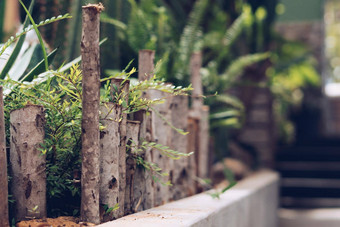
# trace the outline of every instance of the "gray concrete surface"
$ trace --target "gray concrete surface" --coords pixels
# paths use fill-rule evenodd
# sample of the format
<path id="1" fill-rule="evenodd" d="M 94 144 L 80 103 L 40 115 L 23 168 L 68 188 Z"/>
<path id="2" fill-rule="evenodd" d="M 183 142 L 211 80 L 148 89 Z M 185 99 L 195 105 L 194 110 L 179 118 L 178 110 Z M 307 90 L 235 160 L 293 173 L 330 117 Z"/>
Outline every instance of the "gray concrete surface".
<path id="1" fill-rule="evenodd" d="M 236 186 L 221 195 L 221 199 L 214 199 L 208 194 L 213 192 L 211 191 L 203 193 L 141 212 L 124 217 L 98 226 L 103 227 L 181 227 L 185 227 L 189 226 L 198 227 L 220 227 L 224 226 L 233 227 L 278 227 L 277 211 L 278 203 L 278 189 L 279 177 L 277 173 L 268 170 L 264 170 L 256 173 L 239 182 Z"/>

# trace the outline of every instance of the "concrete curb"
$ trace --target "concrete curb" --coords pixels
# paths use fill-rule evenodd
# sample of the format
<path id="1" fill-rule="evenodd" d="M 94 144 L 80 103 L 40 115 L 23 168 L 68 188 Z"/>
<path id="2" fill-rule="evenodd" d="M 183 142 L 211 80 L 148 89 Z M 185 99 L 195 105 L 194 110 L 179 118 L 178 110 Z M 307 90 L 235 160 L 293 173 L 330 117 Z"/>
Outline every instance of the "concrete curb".
<path id="1" fill-rule="evenodd" d="M 177 201 L 173 202 L 141 212 L 123 217 L 117 220 L 99 225 L 101 227 L 173 227 L 181 226 L 185 227 L 189 226 L 198 227 L 218 226 L 239 227 L 278 227 L 277 213 L 278 203 L 278 195 L 279 177 L 277 173 L 267 170 L 261 170 L 241 181 L 231 189 L 221 195 L 221 199 L 213 199 L 208 193 L 213 191 L 203 193 Z"/>

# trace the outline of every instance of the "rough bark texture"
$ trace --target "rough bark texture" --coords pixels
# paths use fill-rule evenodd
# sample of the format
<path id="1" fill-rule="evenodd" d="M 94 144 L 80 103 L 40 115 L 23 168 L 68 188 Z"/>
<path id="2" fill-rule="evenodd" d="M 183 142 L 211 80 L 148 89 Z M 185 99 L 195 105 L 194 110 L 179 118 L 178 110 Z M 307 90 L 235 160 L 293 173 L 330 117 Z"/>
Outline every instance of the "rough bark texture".
<path id="1" fill-rule="evenodd" d="M 29 105 L 25 107 L 14 111 L 10 115 L 11 148 L 10 159 L 13 177 L 12 180 L 13 197 L 16 201 L 15 210 L 16 221 L 34 218 L 42 218 L 46 217 L 46 164 L 45 157 L 39 149 L 40 144 L 43 143 L 44 137 L 44 126 L 45 120 L 43 106 Z"/>
<path id="2" fill-rule="evenodd" d="M 209 106 L 203 106 L 203 99 L 202 95 L 203 95 L 202 83 L 201 79 L 200 70 L 202 63 L 202 53 L 194 53 L 191 57 L 190 65 L 191 73 L 191 82 L 193 86 L 193 90 L 192 95 L 193 95 L 192 102 L 192 109 L 190 113 L 190 116 L 199 120 L 198 145 L 195 156 L 196 160 L 197 170 L 197 176 L 204 179 L 208 177 L 209 149 Z M 197 190 L 202 191 L 202 187 Z"/>
<path id="3" fill-rule="evenodd" d="M 127 143 L 130 147 L 131 148 L 127 148 L 126 169 L 126 180 L 125 201 L 125 215 L 133 213 L 133 198 L 134 192 L 133 187 L 135 178 L 136 166 L 136 161 L 135 157 L 138 153 L 137 149 L 139 137 L 140 126 L 140 122 L 138 121 L 127 121 Z"/>
<path id="4" fill-rule="evenodd" d="M 126 182 L 126 149 L 127 121 L 127 114 L 122 112 L 120 119 L 119 124 L 119 133 L 120 137 L 119 152 L 119 195 L 118 200 L 119 206 L 118 213 L 118 217 L 120 217 L 124 216 L 124 205 Z M 119 79 L 113 79 L 110 83 L 116 85 L 117 90 L 116 91 L 125 102 L 128 103 L 129 85 L 129 80 Z M 124 110 L 123 105 L 122 107 L 122 111 Z"/>
<path id="5" fill-rule="evenodd" d="M 137 165 L 133 185 L 133 211 L 137 212 L 148 209 L 154 207 L 154 184 L 151 173 L 148 171 L 146 171 L 144 167 L 140 165 Z M 152 129 L 152 114 L 144 110 L 140 110 L 134 114 L 134 119 L 140 122 L 139 141 L 140 145 L 144 141 L 150 142 L 153 141 L 152 134 L 153 136 Z M 152 149 L 146 149 L 148 150 L 143 150 L 143 152 L 139 154 L 144 160 L 148 162 L 152 162 Z"/>
<path id="6" fill-rule="evenodd" d="M 197 165 L 198 169 L 198 177 L 203 178 L 208 178 L 209 174 L 208 170 L 209 156 L 209 107 L 207 106 L 203 106 L 201 110 L 201 116 L 199 126 L 199 142 L 198 157 L 198 161 Z"/>
<path id="7" fill-rule="evenodd" d="M 200 71 L 202 63 L 202 55 L 199 51 L 198 53 L 193 53 L 190 60 L 191 81 L 193 89 L 192 94 L 192 107 L 193 113 L 191 113 L 197 117 L 200 117 L 201 109 L 203 105 L 203 96 L 202 98 L 203 92 L 202 83 L 201 78 Z"/>
<path id="8" fill-rule="evenodd" d="M 1 85 L 0 88 L 0 183 L 2 190 L 0 190 L 0 201 L 2 201 L 0 204 L 0 227 L 5 227 L 9 226 L 8 205 L 8 187 L 7 166 L 6 144 L 5 131 L 4 111 L 3 94 L 3 89 Z"/>
<path id="9" fill-rule="evenodd" d="M 185 197 L 189 193 L 186 189 L 187 185 L 189 182 L 189 158 L 181 158 L 181 159 L 174 161 L 173 170 L 170 171 L 172 177 L 171 181 L 173 185 L 170 189 L 171 189 L 172 199 L 177 200 Z M 174 96 L 171 105 L 171 122 L 176 128 L 181 129 L 186 132 L 188 129 L 188 96 Z M 187 153 L 188 139 L 188 135 L 183 135 L 172 129 L 171 142 L 171 148 L 182 153 Z"/>
<path id="10" fill-rule="evenodd" d="M 154 109 L 159 113 L 152 112 L 152 118 L 153 138 L 155 143 L 171 147 L 171 131 L 172 129 L 167 122 L 164 121 L 158 114 L 162 115 L 162 116 L 166 121 L 171 122 L 171 111 L 170 106 L 172 97 L 164 92 L 154 90 L 150 95 L 151 99 L 165 98 L 164 103 L 154 106 Z M 169 186 L 162 185 L 162 182 L 155 182 L 155 206 L 158 206 L 164 204 L 169 201 L 171 196 Z M 169 173 L 172 168 L 173 164 L 173 160 L 154 149 L 152 160 L 161 168 L 163 172 Z M 163 182 L 166 182 L 170 180 L 170 176 L 165 176 L 159 179 Z"/>
<path id="11" fill-rule="evenodd" d="M 152 178 L 152 174 L 141 166 L 137 166 L 136 173 L 136 180 L 134 184 L 134 206 L 135 212 L 151 208 L 155 206 L 155 193 L 154 182 Z M 154 70 L 154 60 L 155 52 L 151 50 L 140 50 L 139 53 L 138 78 L 141 81 L 150 79 Z M 140 138 L 140 144 L 144 141 L 150 142 L 154 142 L 153 133 L 154 128 L 153 125 L 153 115 L 149 112 L 144 111 L 142 110 L 135 114 L 135 120 L 141 121 Z M 144 151 L 142 155 L 145 161 L 149 162 L 153 162 L 153 149 L 149 149 Z M 151 99 L 150 92 L 143 92 L 143 98 Z"/>
<path id="12" fill-rule="evenodd" d="M 82 190 L 81 209 L 81 221 L 91 222 L 96 224 L 100 223 L 99 206 L 99 168 L 100 164 L 99 159 L 99 122 L 100 72 L 99 33 L 100 13 L 103 8 L 101 5 L 94 5 L 90 4 L 82 8 L 82 31 L 81 48 L 82 62 L 83 80 L 82 84 L 83 88 L 83 97 L 82 136 L 82 175 L 81 186 Z"/>
<path id="13" fill-rule="evenodd" d="M 119 175 L 119 147 L 120 143 L 119 126 L 119 120 L 121 116 L 121 107 L 116 104 L 110 103 L 105 103 L 107 104 L 101 107 L 101 112 L 100 116 L 102 125 L 106 127 L 103 131 L 100 132 L 100 204 L 105 205 L 109 207 L 114 207 L 118 203 L 119 191 L 119 184 L 120 180 Z M 107 214 L 103 213 L 101 220 L 105 222 L 113 219 L 118 217 L 118 212 L 112 212 Z"/>
<path id="14" fill-rule="evenodd" d="M 188 132 L 189 132 L 188 136 L 187 153 L 194 152 L 194 154 L 188 158 L 189 161 L 188 166 L 189 164 L 188 171 L 189 169 L 188 174 L 189 175 L 187 188 L 188 197 L 189 196 L 196 194 L 196 192 L 197 184 L 195 180 L 198 174 L 197 173 L 197 164 L 196 166 L 197 160 L 199 147 L 198 142 L 199 144 L 199 119 L 195 118 L 189 116 L 188 121 Z"/>
<path id="15" fill-rule="evenodd" d="M 154 62 L 155 52 L 151 50 L 140 50 L 139 53 L 138 75 L 138 79 L 141 81 L 145 80 L 149 80 L 153 75 L 152 74 L 154 70 Z"/>

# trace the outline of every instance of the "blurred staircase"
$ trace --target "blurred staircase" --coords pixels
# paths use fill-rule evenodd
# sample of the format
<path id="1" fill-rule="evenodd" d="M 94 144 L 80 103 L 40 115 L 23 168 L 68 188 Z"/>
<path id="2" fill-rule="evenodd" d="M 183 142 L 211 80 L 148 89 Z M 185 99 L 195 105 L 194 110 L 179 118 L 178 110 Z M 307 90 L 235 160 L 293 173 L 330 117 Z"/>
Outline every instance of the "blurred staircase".
<path id="1" fill-rule="evenodd" d="M 290 147 L 283 148 L 277 153 L 276 162 L 277 171 L 281 174 L 281 196 L 280 201 L 283 208 L 307 209 L 314 208 L 340 208 L 340 138 L 335 138 L 333 139 L 318 139 L 307 142 L 300 143 Z"/>

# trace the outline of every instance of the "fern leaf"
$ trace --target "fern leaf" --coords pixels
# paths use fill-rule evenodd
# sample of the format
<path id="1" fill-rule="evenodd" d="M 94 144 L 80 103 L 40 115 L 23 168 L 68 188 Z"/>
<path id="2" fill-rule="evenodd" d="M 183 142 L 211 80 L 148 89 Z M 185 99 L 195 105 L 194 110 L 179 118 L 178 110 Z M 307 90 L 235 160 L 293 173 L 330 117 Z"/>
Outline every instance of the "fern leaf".
<path id="1" fill-rule="evenodd" d="M 22 32 L 18 33 L 14 36 L 10 37 L 10 38 L 1 48 L 0 52 L 0 56 L 2 55 L 7 48 L 19 38 L 24 35 L 28 32 L 34 29 L 35 28 L 31 25 L 25 28 L 24 28 Z M 42 26 L 47 25 L 51 23 L 65 19 L 68 19 L 72 17 L 68 14 L 64 14 L 66 15 L 60 15 L 57 17 L 53 17 L 44 21 L 43 21 L 38 24 L 37 25 L 38 28 Z"/>
<path id="2" fill-rule="evenodd" d="M 270 54 L 266 53 L 258 53 L 254 54 L 251 54 L 239 57 L 239 58 L 232 62 L 224 74 L 221 75 L 223 80 L 225 81 L 228 86 L 231 86 L 234 81 L 236 80 L 239 75 L 241 75 L 246 67 L 263 60 L 268 58 Z"/>
<path id="3" fill-rule="evenodd" d="M 193 51 L 197 44 L 198 39 L 201 33 L 200 28 L 200 24 L 209 2 L 208 0 L 198 0 L 195 4 L 192 11 L 189 16 L 188 22 L 184 29 L 181 37 L 179 46 L 178 51 L 178 59 L 175 64 L 175 77 L 179 80 L 183 80 L 185 76 L 188 72 L 188 67 L 191 55 Z"/>

